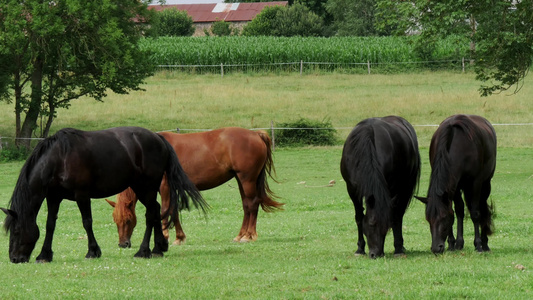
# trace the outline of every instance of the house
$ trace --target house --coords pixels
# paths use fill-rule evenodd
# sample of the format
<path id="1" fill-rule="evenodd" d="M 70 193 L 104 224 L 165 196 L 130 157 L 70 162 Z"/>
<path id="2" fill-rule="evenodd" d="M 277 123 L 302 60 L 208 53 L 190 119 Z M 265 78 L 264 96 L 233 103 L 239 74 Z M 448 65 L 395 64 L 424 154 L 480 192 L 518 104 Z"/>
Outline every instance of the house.
<path id="1" fill-rule="evenodd" d="M 172 8 L 185 11 L 193 20 L 194 26 L 196 27 L 194 36 L 205 36 L 204 29 L 209 29 L 214 22 L 224 20 L 222 21 L 231 22 L 232 26 L 241 29 L 266 7 L 275 5 L 286 6 L 288 5 L 288 1 L 278 1 L 276 2 L 235 3 L 217 3 L 195 4 L 154 5 L 150 5 L 149 8 L 159 11 Z"/>

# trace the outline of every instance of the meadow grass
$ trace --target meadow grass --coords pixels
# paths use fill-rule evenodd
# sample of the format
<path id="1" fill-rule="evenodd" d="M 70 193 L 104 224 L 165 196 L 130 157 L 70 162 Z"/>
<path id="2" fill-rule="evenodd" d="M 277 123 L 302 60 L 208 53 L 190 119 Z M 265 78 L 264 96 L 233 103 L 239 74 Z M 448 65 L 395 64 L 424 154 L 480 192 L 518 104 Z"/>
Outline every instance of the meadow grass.
<path id="1" fill-rule="evenodd" d="M 480 97 L 477 91 L 479 84 L 471 73 L 431 72 L 413 74 L 373 75 L 320 74 L 300 76 L 295 74 L 281 75 L 254 75 L 234 74 L 222 77 L 215 75 L 194 76 L 178 73 L 164 72 L 150 78 L 144 86 L 146 91 L 134 92 L 128 95 L 117 95 L 112 93 L 102 102 L 84 98 L 73 101 L 70 109 L 60 109 L 52 127 L 52 133 L 64 127 L 72 127 L 90 130 L 129 125 L 142 126 L 155 131 L 172 130 L 177 128 L 190 129 L 217 128 L 227 126 L 239 126 L 247 128 L 261 128 L 270 127 L 270 122 L 279 123 L 294 121 L 304 118 L 320 121 L 327 119 L 339 130 L 339 140 L 343 141 L 352 127 L 364 118 L 394 114 L 402 116 L 415 126 L 421 145 L 428 145 L 435 128 L 420 125 L 436 125 L 450 115 L 458 113 L 479 114 L 496 124 L 519 123 L 533 123 L 533 102 L 530 98 L 533 93 L 533 77 L 529 75 L 521 92 L 512 96 L 510 92 L 484 98 Z M 496 126 L 500 147 L 533 147 L 532 126 Z M 0 136 L 14 137 L 14 120 L 13 105 L 1 102 L 0 107 Z"/>
<path id="2" fill-rule="evenodd" d="M 119 249 L 116 228 L 111 216 L 111 208 L 102 198 L 92 201 L 95 234 L 104 254 L 100 259 L 86 260 L 87 239 L 76 204 L 65 200 L 59 212 L 53 247 L 55 254 L 51 264 L 34 264 L 44 238 L 46 207 L 42 207 L 38 219 L 41 235 L 29 264 L 10 264 L 8 257 L 8 236 L 0 233 L 0 299 L 96 298 L 103 299 L 136 298 L 224 299 L 237 298 L 272 299 L 322 299 L 367 298 L 432 299 L 436 298 L 525 299 L 533 297 L 532 254 L 533 216 L 531 208 L 533 171 L 532 128 L 525 126 L 496 126 L 499 142 L 497 168 L 493 181 L 491 199 L 496 206 L 495 234 L 488 238 L 492 253 L 477 254 L 473 246 L 473 227 L 469 218 L 465 218 L 465 250 L 434 256 L 430 250 L 431 239 L 423 205 L 414 199 L 404 218 L 404 235 L 407 258 L 393 258 L 392 234 L 388 235 L 385 244 L 386 257 L 375 260 L 353 256 L 357 242 L 354 210 L 339 172 L 341 146 L 324 147 L 280 148 L 273 153 L 279 183 L 271 181 L 271 187 L 285 204 L 285 211 L 268 214 L 260 211 L 258 223 L 259 240 L 248 244 L 232 243 L 242 222 L 242 208 L 235 180 L 202 193 L 212 208 L 206 217 L 196 210 L 182 213 L 183 226 L 188 237 L 185 245 L 171 247 L 163 258 L 134 259 L 144 228 L 144 207 L 138 205 L 139 222 L 132 238 L 133 249 Z M 401 114 L 413 124 L 438 124 L 447 116 L 459 112 L 485 115 L 492 123 L 514 123 L 531 122 L 532 104 L 528 97 L 531 93 L 531 78 L 519 95 L 481 98 L 476 93 L 477 84 L 469 74 L 429 73 L 402 75 L 376 75 L 254 76 L 234 75 L 226 77 L 159 74 L 146 83 L 147 91 L 126 95 L 110 95 L 103 104 L 84 100 L 74 104 L 70 110 L 60 112 L 54 129 L 68 126 L 86 129 L 97 129 L 122 125 L 140 125 L 155 130 L 182 128 L 212 128 L 224 126 L 268 127 L 271 120 L 287 121 L 302 117 L 314 119 L 330 118 L 335 127 L 352 127 L 362 118 L 390 114 Z M 6 207 L 23 162 L 0 163 L 0 207 Z M 428 142 L 436 127 L 415 127 L 420 140 L 422 160 L 422 174 L 418 195 L 425 195 L 429 181 Z M 325 187 L 331 180 L 337 181 L 333 187 Z M 341 140 L 345 131 L 339 131 Z"/>

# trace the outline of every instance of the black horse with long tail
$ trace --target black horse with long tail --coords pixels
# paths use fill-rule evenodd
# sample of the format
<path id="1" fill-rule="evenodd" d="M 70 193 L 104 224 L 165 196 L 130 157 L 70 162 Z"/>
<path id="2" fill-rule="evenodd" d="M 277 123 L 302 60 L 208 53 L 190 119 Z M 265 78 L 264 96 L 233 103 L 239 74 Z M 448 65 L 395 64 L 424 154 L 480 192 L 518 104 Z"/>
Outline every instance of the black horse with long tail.
<path id="1" fill-rule="evenodd" d="M 146 229 L 144 238 L 136 257 L 162 256 L 164 251 L 168 251 L 168 241 L 164 238 L 161 225 L 160 207 L 156 198 L 164 172 L 170 181 L 171 203 L 168 213 L 171 218 L 170 225 L 176 220 L 179 208 L 189 208 L 189 198 L 193 200 L 194 205 L 203 209 L 208 207 L 198 191 L 185 174 L 172 147 L 164 138 L 146 129 L 135 127 L 118 127 L 106 130 L 87 132 L 69 128 L 60 130 L 54 135 L 40 142 L 26 162 L 21 171 L 11 199 L 9 209 L 1 208 L 7 215 L 4 226 L 9 235 L 9 256 L 12 263 L 28 262 L 39 236 L 39 230 L 36 220 L 41 205 L 46 197 L 48 210 L 45 239 L 41 252 L 37 257 L 37 262 L 49 262 L 53 260 L 52 242 L 59 206 L 63 199 L 76 201 L 82 216 L 83 225 L 88 237 L 88 251 L 86 258 L 101 257 L 101 251 L 96 241 L 92 227 L 91 198 L 101 198 L 111 196 L 131 187 L 146 207 Z M 149 249 L 152 230 L 154 231 L 154 250 Z"/>
<path id="2" fill-rule="evenodd" d="M 357 124 L 347 138 L 343 150 L 341 162 L 341 173 L 346 183 L 348 192 L 355 209 L 355 219 L 358 230 L 358 239 L 356 255 L 365 254 L 365 245 L 364 234 L 367 238 L 370 258 L 376 258 L 384 255 L 384 244 L 387 233 L 391 227 L 394 235 L 395 255 L 404 255 L 405 251 L 402 230 L 403 217 L 412 197 L 420 176 L 420 159 L 416 134 L 412 126 L 403 118 L 396 116 L 366 119 Z M 366 214 L 363 212 L 366 206 Z"/>

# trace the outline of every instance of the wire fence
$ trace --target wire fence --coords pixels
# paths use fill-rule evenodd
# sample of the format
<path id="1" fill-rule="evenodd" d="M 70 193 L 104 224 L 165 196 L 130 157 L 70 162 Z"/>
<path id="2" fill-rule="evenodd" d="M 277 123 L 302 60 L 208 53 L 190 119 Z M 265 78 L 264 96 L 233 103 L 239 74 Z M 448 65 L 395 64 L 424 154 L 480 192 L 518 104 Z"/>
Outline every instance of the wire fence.
<path id="1" fill-rule="evenodd" d="M 272 138 L 275 142 L 275 132 L 279 130 L 325 130 L 346 131 L 350 131 L 355 127 L 326 127 L 322 128 L 316 127 L 309 127 L 305 128 L 299 127 L 275 127 L 273 121 L 270 127 L 261 127 L 247 128 L 250 130 L 264 130 L 269 132 Z M 178 128 L 159 130 L 155 132 L 174 132 L 181 133 L 202 132 L 209 131 L 217 128 L 182 128 L 176 127 Z M 5 136 L 0 136 L 0 151 L 9 141 L 22 140 L 26 140 L 39 141 L 45 139 L 43 138 L 36 137 L 32 138 L 20 138 Z M 519 126 L 533 126 L 533 122 L 531 123 L 497 123 L 491 124 L 496 127 Z M 440 124 L 412 124 L 413 127 L 427 128 L 430 127 L 438 127 Z"/>
<path id="2" fill-rule="evenodd" d="M 180 64 L 172 64 L 158 65 L 159 70 L 178 70 L 184 72 L 196 74 L 208 73 L 213 74 L 219 73 L 223 76 L 228 73 L 237 72 L 286 72 L 290 73 L 299 72 L 301 75 L 307 72 L 327 71 L 337 71 L 351 73 L 359 73 L 386 72 L 405 71 L 419 69 L 441 70 L 444 69 L 461 70 L 463 73 L 470 65 L 470 60 L 463 58 L 444 60 L 419 61 L 401 62 L 355 62 L 351 63 L 341 62 L 309 62 L 301 60 L 300 61 L 273 63 L 250 63 L 226 64 L 222 63 L 218 64 L 194 64 L 190 65 Z"/>

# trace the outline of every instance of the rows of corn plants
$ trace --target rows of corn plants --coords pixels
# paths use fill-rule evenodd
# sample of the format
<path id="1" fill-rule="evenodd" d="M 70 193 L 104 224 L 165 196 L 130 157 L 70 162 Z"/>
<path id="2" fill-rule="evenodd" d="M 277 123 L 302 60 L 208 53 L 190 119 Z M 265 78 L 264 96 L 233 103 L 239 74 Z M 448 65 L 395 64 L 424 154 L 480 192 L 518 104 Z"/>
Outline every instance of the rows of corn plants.
<path id="1" fill-rule="evenodd" d="M 221 64 L 231 68 L 244 68 L 255 70 L 270 70 L 274 68 L 300 68 L 300 61 L 324 69 L 366 69 L 369 62 L 373 68 L 391 69 L 394 64 L 395 68 L 406 69 L 433 66 L 437 63 L 445 64 L 451 61 L 460 61 L 468 52 L 468 43 L 455 39 L 441 40 L 429 54 L 420 55 L 415 46 L 415 37 L 335 37 L 331 38 L 313 37 L 255 37 L 231 36 L 229 37 L 164 37 L 156 39 L 148 38 L 141 41 L 141 47 L 151 52 L 151 59 L 156 66 L 194 66 L 194 68 L 212 68 L 217 71 Z"/>

